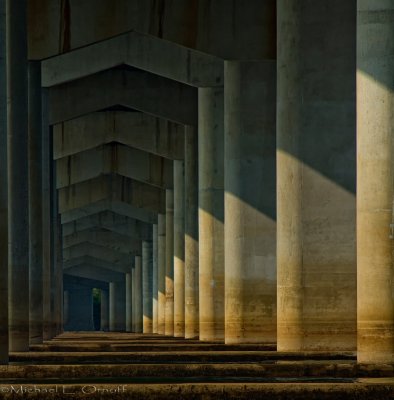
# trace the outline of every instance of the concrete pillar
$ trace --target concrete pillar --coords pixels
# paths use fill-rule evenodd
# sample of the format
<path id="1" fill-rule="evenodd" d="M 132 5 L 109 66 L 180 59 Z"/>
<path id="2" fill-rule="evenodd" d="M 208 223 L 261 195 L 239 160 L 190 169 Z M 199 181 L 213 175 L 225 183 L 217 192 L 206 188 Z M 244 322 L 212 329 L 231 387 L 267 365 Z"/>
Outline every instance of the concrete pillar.
<path id="1" fill-rule="evenodd" d="M 355 149 L 356 1 L 334 1 L 278 0 L 278 118 L 277 122 L 278 246 L 278 351 L 322 350 L 329 351 L 355 350 L 356 346 L 356 311 L 355 184 Z"/>
<path id="2" fill-rule="evenodd" d="M 0 310 L 0 364 L 8 363 L 8 307 L 6 306 L 8 303 L 8 195 L 7 188 L 8 184 L 7 137 L 7 119 L 6 66 L 6 0 L 0 0 L 0 254 L 3 254 L 0 258 L 0 304 L 4 305 Z"/>
<path id="3" fill-rule="evenodd" d="M 198 138 L 197 133 L 193 127 L 185 126 L 185 225 L 185 338 L 198 338 L 199 332 L 199 263 L 198 259 L 199 247 L 198 206 Z"/>
<path id="4" fill-rule="evenodd" d="M 152 333 L 158 333 L 158 225 L 153 223 L 153 228 L 152 257 L 152 309 Z"/>
<path id="5" fill-rule="evenodd" d="M 165 310 L 165 335 L 172 336 L 174 335 L 174 191 L 168 188 L 166 191 L 166 263 L 165 286 L 166 301 Z"/>
<path id="6" fill-rule="evenodd" d="M 158 217 L 158 334 L 165 334 L 165 310 L 166 306 L 165 287 L 166 265 L 166 216 L 163 214 L 159 214 Z"/>
<path id="7" fill-rule="evenodd" d="M 131 270 L 131 275 L 132 295 L 132 301 L 131 318 L 131 322 L 132 326 L 131 327 L 131 332 L 136 332 L 136 306 L 135 308 L 136 303 L 135 298 L 136 294 L 135 285 L 135 263 Z"/>
<path id="8" fill-rule="evenodd" d="M 27 229 L 29 221 L 28 214 L 29 205 L 28 196 L 28 92 L 27 33 L 27 4 L 26 0 L 17 1 L 7 0 L 7 35 L 7 80 L 8 114 L 8 163 L 9 171 L 8 176 L 9 220 L 9 339 L 10 351 L 28 351 L 29 345 L 29 229 Z"/>
<path id="9" fill-rule="evenodd" d="M 29 149 L 28 153 L 29 159 L 29 276 L 30 322 L 29 331 L 31 344 L 37 344 L 42 343 L 43 339 L 43 272 L 42 267 L 43 263 L 42 218 L 42 122 L 41 95 L 41 66 L 40 62 L 33 61 L 29 63 L 29 96 L 28 100 L 29 122 Z"/>
<path id="10" fill-rule="evenodd" d="M 358 361 L 362 363 L 394 363 L 394 311 L 393 288 L 394 275 L 393 264 L 393 240 L 394 234 L 393 223 L 394 135 L 394 45 L 393 41 L 394 29 L 394 3 L 381 0 L 358 0 L 357 41 L 357 173 L 357 298 L 358 332 L 357 355 Z"/>
<path id="11" fill-rule="evenodd" d="M 69 294 L 68 299 L 68 310 L 69 316 L 68 321 L 65 327 L 65 330 L 70 331 L 94 331 L 93 312 L 93 304 L 92 287 L 88 287 L 81 285 L 74 285 L 68 289 Z"/>
<path id="12" fill-rule="evenodd" d="M 107 332 L 109 328 L 109 304 L 108 291 L 105 290 L 101 290 L 101 321 L 100 325 L 101 331 Z"/>
<path id="13" fill-rule="evenodd" d="M 276 253 L 275 176 L 275 63 L 271 61 L 251 62 L 230 61 L 225 63 L 225 237 L 225 343 L 253 343 L 276 342 Z"/>
<path id="14" fill-rule="evenodd" d="M 63 318 L 62 314 L 63 308 L 62 302 L 63 298 L 62 294 L 63 292 L 63 239 L 61 219 L 61 215 L 56 212 L 57 222 L 55 228 L 55 234 L 56 258 L 54 278 L 54 300 L 53 298 L 54 305 L 54 335 L 60 334 L 63 330 L 62 322 Z"/>
<path id="15" fill-rule="evenodd" d="M 125 274 L 125 280 L 126 300 L 126 332 L 132 332 L 132 285 L 131 272 Z"/>
<path id="16" fill-rule="evenodd" d="M 47 100 L 47 91 L 43 90 L 42 94 L 43 100 L 43 125 L 42 138 L 43 142 L 42 147 L 42 186 L 43 194 L 42 198 L 43 228 L 43 266 L 42 264 L 43 272 L 43 339 L 48 340 L 52 338 L 51 323 L 51 276 L 52 254 L 53 249 L 51 237 L 52 227 L 52 198 L 55 192 L 52 190 L 53 180 L 53 163 L 52 132 L 46 120 L 48 107 Z"/>
<path id="17" fill-rule="evenodd" d="M 153 310 L 152 297 L 152 267 L 153 269 L 152 260 L 152 242 L 144 241 L 142 243 L 142 281 L 143 321 L 143 333 L 152 333 L 152 314 Z"/>
<path id="18" fill-rule="evenodd" d="M 184 162 L 180 160 L 175 160 L 174 163 L 174 337 L 184 337 L 185 333 L 185 268 L 184 258 L 185 248 L 185 233 L 184 226 L 185 222 L 184 217 Z"/>
<path id="19" fill-rule="evenodd" d="M 199 313 L 200 341 L 224 340 L 224 109 L 223 88 L 198 88 L 199 103 L 198 108 L 199 116 L 198 131 L 199 163 L 199 246 Z"/>
<path id="20" fill-rule="evenodd" d="M 116 303 L 115 292 L 115 282 L 110 282 L 109 285 L 109 331 L 112 332 L 116 330 L 116 308 L 115 301 Z"/>
<path id="21" fill-rule="evenodd" d="M 135 283 L 133 288 L 135 292 L 135 298 L 134 296 L 135 304 L 135 333 L 143 333 L 143 327 L 142 323 L 143 319 L 142 310 L 142 256 L 135 256 L 135 272 L 134 279 Z"/>
<path id="22" fill-rule="evenodd" d="M 67 290 L 66 289 L 63 293 L 63 305 L 64 309 L 63 314 L 63 325 L 66 326 L 67 326 L 69 319 L 69 291 Z"/>

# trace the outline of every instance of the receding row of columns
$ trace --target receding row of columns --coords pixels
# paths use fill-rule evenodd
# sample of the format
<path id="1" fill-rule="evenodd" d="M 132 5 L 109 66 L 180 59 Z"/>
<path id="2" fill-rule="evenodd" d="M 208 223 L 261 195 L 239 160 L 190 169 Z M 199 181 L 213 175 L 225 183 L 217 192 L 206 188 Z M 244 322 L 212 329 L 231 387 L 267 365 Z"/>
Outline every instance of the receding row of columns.
<path id="1" fill-rule="evenodd" d="M 199 88 L 199 132 L 190 126 L 185 128 L 185 159 L 175 162 L 174 189 L 166 189 L 166 214 L 159 214 L 152 243 L 144 243 L 126 280 L 109 283 L 109 329 L 148 332 L 207 340 L 224 339 L 226 343 L 277 342 L 280 351 L 329 350 L 358 350 L 359 361 L 392 361 L 394 356 L 394 303 L 392 297 L 392 206 L 393 62 L 391 41 L 394 23 L 384 15 L 393 11 L 384 0 L 364 0 L 359 2 L 356 20 L 356 1 L 310 2 L 295 0 L 278 0 L 278 61 L 229 61 L 224 63 L 224 88 Z M 1 310 L 1 321 L 8 321 L 9 332 L 2 331 L 1 354 L 17 350 L 27 350 L 30 342 L 38 342 L 45 331 L 45 306 L 49 288 L 55 287 L 59 297 L 58 264 L 60 249 L 57 244 L 56 197 L 49 188 L 52 198 L 49 232 L 27 224 L 45 217 L 45 211 L 37 209 L 35 200 L 43 197 L 45 184 L 32 165 L 39 165 L 39 121 L 30 117 L 30 147 L 27 139 L 28 123 L 27 64 L 19 62 L 27 58 L 26 27 L 25 3 L 7 1 L 7 53 L 0 37 L 0 50 L 7 54 L 8 130 L 7 154 L 0 161 L 9 174 L 0 173 L 1 184 L 0 210 L 8 224 L 1 222 L 1 251 L 10 258 L 1 264 L 7 287 L 0 287 L 0 295 L 8 299 L 8 311 Z M 44 253 L 45 234 L 49 236 L 50 260 L 40 272 L 46 289 L 40 292 L 35 274 L 39 254 Z M 5 143 L 5 123 L 0 119 L 1 139 Z M 37 116 L 37 104 L 31 100 L 30 112 Z M 356 203 L 356 154 L 358 158 L 357 199 Z M 0 106 L 4 111 L 6 102 L 3 90 Z M 57 316 L 49 322 L 57 329 Z M 358 144 L 356 149 L 356 120 L 358 124 Z M 356 36 L 359 44 L 356 64 Z M 33 99 L 36 93 L 33 87 L 29 95 Z M 4 344 L 9 333 L 9 348 Z M 36 76 L 32 65 L 30 77 Z M 29 255 L 31 278 L 29 282 Z"/>

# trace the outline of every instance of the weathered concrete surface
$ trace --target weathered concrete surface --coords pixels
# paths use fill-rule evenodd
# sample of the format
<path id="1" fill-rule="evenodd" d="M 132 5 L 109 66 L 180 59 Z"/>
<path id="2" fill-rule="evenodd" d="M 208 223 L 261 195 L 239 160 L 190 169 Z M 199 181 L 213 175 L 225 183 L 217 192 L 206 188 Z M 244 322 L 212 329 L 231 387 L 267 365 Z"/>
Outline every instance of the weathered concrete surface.
<path id="1" fill-rule="evenodd" d="M 132 254 L 140 249 L 141 240 L 137 237 L 137 233 L 135 233 L 136 238 L 134 238 L 101 228 L 90 228 L 67 236 L 63 236 L 63 248 L 65 249 L 69 247 L 75 246 L 85 242 L 105 247 L 123 254 Z"/>
<path id="2" fill-rule="evenodd" d="M 125 315 L 126 317 L 125 308 L 125 279 L 119 282 L 110 282 L 109 287 L 109 298 L 110 320 L 109 327 L 110 331 L 125 331 Z"/>
<path id="3" fill-rule="evenodd" d="M 133 296 L 132 289 L 131 267 L 129 268 L 130 272 L 126 273 L 125 276 L 125 302 L 126 314 L 125 318 L 126 318 L 125 328 L 126 332 L 132 332 L 132 294 Z"/>
<path id="4" fill-rule="evenodd" d="M 194 88 L 143 71 L 135 70 L 116 69 L 103 72 L 72 82 L 54 87 L 49 89 L 49 123 L 52 125 L 114 106 L 120 105 L 181 124 L 197 125 L 197 93 Z M 74 100 L 78 98 L 78 103 Z"/>
<path id="5" fill-rule="evenodd" d="M 175 160 L 174 163 L 174 249 L 173 253 L 174 257 L 174 337 L 184 337 L 185 333 L 185 247 L 185 225 L 184 188 L 185 184 L 184 167 L 184 162 L 180 160 Z"/>
<path id="6" fill-rule="evenodd" d="M 137 220 L 144 223 L 151 224 L 157 222 L 157 215 L 151 211 L 136 207 L 122 201 L 110 200 L 104 199 L 80 208 L 78 208 L 62 213 L 61 218 L 62 224 L 72 223 L 86 217 L 94 216 L 98 214 L 109 212 L 121 216 L 125 218 Z"/>
<path id="7" fill-rule="evenodd" d="M 225 62 L 225 226 L 225 343 L 275 342 L 276 336 L 276 191 L 275 145 L 276 137 L 275 120 L 276 98 L 275 61 L 253 62 L 234 62 Z"/>
<path id="8" fill-rule="evenodd" d="M 199 201 L 199 315 L 200 340 L 224 340 L 224 334 L 224 107 L 223 88 L 205 88 L 199 90 L 199 122 L 198 126 L 199 168 L 199 179 L 198 183 Z"/>
<path id="9" fill-rule="evenodd" d="M 356 41 L 356 1 L 317 1 L 311 2 L 283 0 L 278 2 L 278 117 L 278 174 L 278 350 L 333 350 L 356 349 L 356 258 L 355 237 L 356 210 L 355 195 L 356 111 L 355 107 Z"/>
<path id="10" fill-rule="evenodd" d="M 134 293 L 135 319 L 135 333 L 143 333 L 143 302 L 142 279 L 142 256 L 135 256 L 134 275 L 133 280 L 134 284 L 133 289 Z"/>
<path id="11" fill-rule="evenodd" d="M 62 158 L 56 160 L 56 170 L 57 176 L 56 183 L 58 189 L 95 178 L 101 175 L 113 173 L 148 184 L 162 188 L 172 188 L 173 174 L 171 161 L 150 153 L 123 145 L 115 143 L 110 143 L 69 156 Z"/>
<path id="12" fill-rule="evenodd" d="M 153 253 L 152 242 L 144 241 L 142 243 L 142 300 L 143 304 L 142 307 L 143 329 L 143 333 L 152 333 L 153 325 L 153 292 L 152 294 L 153 286 Z"/>
<path id="13" fill-rule="evenodd" d="M 152 333 L 158 333 L 158 224 L 153 224 L 152 235 Z"/>
<path id="14" fill-rule="evenodd" d="M 40 62 L 29 62 L 28 113 L 29 139 L 28 143 L 29 171 L 29 291 L 30 323 L 29 327 L 30 343 L 42 343 L 43 339 L 43 218 L 42 199 L 43 195 L 42 184 L 43 180 L 42 171 L 42 160 L 43 144 L 42 131 L 43 131 L 42 122 L 41 73 L 41 66 Z"/>
<path id="15" fill-rule="evenodd" d="M 357 41 L 357 141 L 358 145 L 357 154 L 357 298 L 358 333 L 357 354 L 359 362 L 391 363 L 394 361 L 394 330 L 393 271 L 393 227 L 389 233 L 389 227 L 393 222 L 393 132 L 394 110 L 391 106 L 394 101 L 394 84 L 392 78 L 394 70 L 394 47 L 391 39 L 394 32 L 394 21 L 391 17 L 394 11 L 394 6 L 391 2 L 362 0 L 358 2 Z"/>
<path id="16" fill-rule="evenodd" d="M 70 156 L 86 150 L 93 149 L 101 145 L 115 142 L 166 158 L 173 159 L 183 159 L 184 149 L 184 126 L 140 112 L 108 111 L 106 112 L 96 112 L 58 124 L 53 126 L 54 159 L 57 159 Z"/>
<path id="17" fill-rule="evenodd" d="M 118 270 L 126 273 L 132 264 L 131 258 L 130 254 L 126 254 L 115 251 L 102 246 L 95 245 L 90 243 L 81 243 L 81 244 L 63 249 L 63 253 L 64 269 L 71 265 L 72 265 L 73 260 L 85 257 L 95 258 L 102 261 L 112 265 Z"/>
<path id="18" fill-rule="evenodd" d="M 165 335 L 172 336 L 174 335 L 174 191 L 168 188 L 166 191 L 166 256 L 165 283 Z"/>
<path id="19" fill-rule="evenodd" d="M 165 319 L 166 297 L 166 214 L 159 214 L 158 217 L 158 284 L 157 282 L 158 290 L 158 319 L 157 334 L 165 334 Z"/>
<path id="20" fill-rule="evenodd" d="M 217 57 L 190 49 L 162 39 L 133 31 L 73 51 L 68 53 L 53 57 L 44 61 L 42 65 L 43 86 L 48 87 L 57 85 L 82 78 L 117 66 L 126 65 L 180 82 L 198 87 L 222 86 L 223 82 L 223 61 Z"/>
<path id="21" fill-rule="evenodd" d="M 6 0 L 0 0 L 0 253 L 2 256 L 0 258 L 0 304 L 6 304 L 8 300 L 8 189 L 8 168 L 7 145 L 7 95 L 6 90 L 7 86 L 6 77 Z M 0 364 L 8 362 L 8 307 L 1 307 L 0 312 Z"/>
<path id="22" fill-rule="evenodd" d="M 59 212 L 63 213 L 74 209 L 78 209 L 101 200 L 108 200 L 124 202 L 135 207 L 158 213 L 164 211 L 165 207 L 165 192 L 159 188 L 146 184 L 116 175 L 104 175 L 85 182 L 69 186 L 58 191 L 59 201 Z"/>
<path id="23" fill-rule="evenodd" d="M 196 184 L 198 181 L 198 138 L 196 130 L 192 127 L 186 126 L 185 129 L 185 338 L 197 338 L 199 334 L 199 281 L 198 277 L 199 273 L 199 242 L 198 213 L 198 188 Z"/>
<path id="24" fill-rule="evenodd" d="M 23 351 L 28 349 L 29 343 L 29 230 L 27 229 L 29 220 L 28 177 L 28 82 L 27 43 L 27 1 L 23 0 L 18 2 L 7 0 L 7 18 L 6 29 L 7 51 L 7 107 L 8 151 L 8 199 L 9 203 L 8 216 L 9 225 L 8 242 L 8 285 L 9 333 L 9 346 L 11 351 Z"/>
<path id="25" fill-rule="evenodd" d="M 90 230 L 103 229 L 120 235 L 127 236 L 133 239 L 139 238 L 148 240 L 150 236 L 150 225 L 137 220 L 108 211 L 103 212 L 84 217 L 69 223 L 64 223 L 62 226 L 62 232 L 65 237 L 71 235 L 77 234 L 81 231 Z"/>

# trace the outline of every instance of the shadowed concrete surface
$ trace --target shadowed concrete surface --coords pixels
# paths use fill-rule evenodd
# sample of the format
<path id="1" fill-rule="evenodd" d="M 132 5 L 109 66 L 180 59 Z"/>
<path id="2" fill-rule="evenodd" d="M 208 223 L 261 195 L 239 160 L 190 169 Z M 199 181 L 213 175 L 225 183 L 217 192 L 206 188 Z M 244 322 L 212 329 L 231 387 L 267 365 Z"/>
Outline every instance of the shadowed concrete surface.
<path id="1" fill-rule="evenodd" d="M 394 4 L 392 0 L 0 0 L 0 398 L 7 398 L 262 399 L 394 399 L 394 299 L 393 295 L 394 183 Z"/>

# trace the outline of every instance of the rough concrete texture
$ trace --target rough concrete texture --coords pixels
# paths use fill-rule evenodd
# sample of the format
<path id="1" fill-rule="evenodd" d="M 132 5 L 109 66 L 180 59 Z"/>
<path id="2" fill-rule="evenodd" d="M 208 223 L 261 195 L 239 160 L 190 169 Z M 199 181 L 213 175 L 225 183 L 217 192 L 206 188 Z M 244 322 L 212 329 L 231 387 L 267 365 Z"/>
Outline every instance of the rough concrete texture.
<path id="1" fill-rule="evenodd" d="M 174 335 L 174 191 L 167 188 L 166 193 L 166 258 L 165 281 L 165 335 L 172 336 Z"/>
<path id="2" fill-rule="evenodd" d="M 153 325 L 153 281 L 152 283 L 153 275 L 153 249 L 152 242 L 143 241 L 142 246 L 142 290 L 143 312 L 143 333 L 152 333 Z"/>
<path id="3" fill-rule="evenodd" d="M 272 342 L 276 341 L 276 253 L 275 144 L 276 138 L 275 119 L 276 79 L 275 62 L 270 61 L 256 62 L 240 62 L 230 61 L 225 63 L 225 134 L 224 138 L 225 160 L 225 223 L 224 231 L 225 241 L 225 343 Z"/>
<path id="4" fill-rule="evenodd" d="M 157 310 L 158 317 L 157 334 L 165 334 L 165 319 L 166 297 L 166 214 L 159 214 L 158 217 L 158 281 L 157 285 L 158 289 L 158 312 Z"/>
<path id="5" fill-rule="evenodd" d="M 278 5 L 278 69 L 277 151 L 278 205 L 277 209 L 278 221 L 277 265 L 278 271 L 278 350 L 296 351 L 309 349 L 320 350 L 356 349 L 356 251 L 355 244 L 356 204 L 355 200 L 356 168 L 355 158 L 356 150 L 356 99 L 355 95 L 356 53 L 356 1 L 317 1 L 279 0 Z"/>
<path id="6" fill-rule="evenodd" d="M 393 269 L 393 227 L 389 233 L 389 227 L 393 222 L 393 130 L 394 112 L 393 107 L 384 105 L 392 105 L 394 101 L 394 86 L 392 78 L 394 69 L 394 47 L 391 39 L 394 32 L 394 20 L 386 17 L 394 13 L 394 5 L 386 1 L 370 1 L 364 0 L 358 2 L 357 49 L 357 190 L 357 301 L 358 361 L 363 362 L 392 363 L 394 359 L 394 332 Z"/>
<path id="7" fill-rule="evenodd" d="M 199 195 L 199 308 L 199 318 L 200 340 L 224 340 L 224 334 L 224 107 L 223 88 L 202 88 L 198 90 L 199 101 L 199 114 L 198 135 L 199 159 L 198 163 L 199 173 L 198 189 Z"/>

